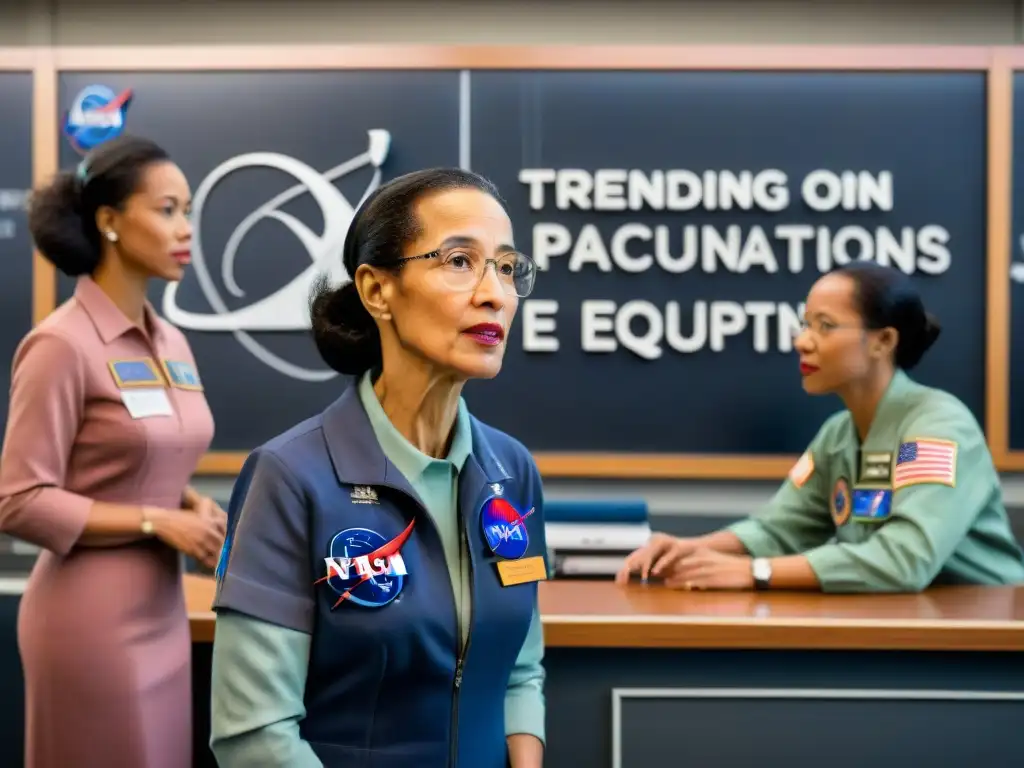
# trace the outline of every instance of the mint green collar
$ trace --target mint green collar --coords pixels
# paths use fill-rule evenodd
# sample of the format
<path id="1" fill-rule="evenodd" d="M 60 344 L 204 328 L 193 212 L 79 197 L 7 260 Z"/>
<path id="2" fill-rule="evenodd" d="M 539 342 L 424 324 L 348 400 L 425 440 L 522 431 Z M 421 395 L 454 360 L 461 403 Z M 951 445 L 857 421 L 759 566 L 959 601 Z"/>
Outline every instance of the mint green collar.
<path id="1" fill-rule="evenodd" d="M 876 424 L 878 430 L 884 431 L 889 429 L 894 420 L 898 419 L 897 414 L 901 413 L 906 406 L 904 401 L 906 396 L 915 394 L 922 386 L 910 378 L 906 372 L 897 367 L 891 380 L 876 409 L 871 425 L 865 438 L 864 444 L 868 444 L 876 432 Z"/>
<path id="2" fill-rule="evenodd" d="M 460 473 L 472 449 L 472 435 L 468 410 L 464 400 L 460 397 L 451 446 L 446 460 L 436 459 L 421 452 L 396 429 L 385 413 L 374 391 L 371 376 L 369 372 L 362 376 L 358 386 L 359 397 L 380 446 L 385 455 L 411 483 L 416 483 L 428 468 L 436 464 L 451 463 Z"/>

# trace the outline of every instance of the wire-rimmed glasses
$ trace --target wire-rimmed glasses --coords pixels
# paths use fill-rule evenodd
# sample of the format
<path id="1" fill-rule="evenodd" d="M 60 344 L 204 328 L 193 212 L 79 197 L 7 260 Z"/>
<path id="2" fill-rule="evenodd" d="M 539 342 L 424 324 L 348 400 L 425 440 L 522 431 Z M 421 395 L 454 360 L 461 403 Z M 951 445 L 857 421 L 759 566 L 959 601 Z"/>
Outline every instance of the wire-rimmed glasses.
<path id="1" fill-rule="evenodd" d="M 535 262 L 528 255 L 515 251 L 507 251 L 493 258 L 487 258 L 473 248 L 458 246 L 439 249 L 421 255 L 398 258 L 396 263 L 418 260 L 436 259 L 441 280 L 448 289 L 459 292 L 475 290 L 483 280 L 488 265 L 493 265 L 497 276 L 505 292 L 523 298 L 529 296 L 533 289 L 537 270 Z"/>

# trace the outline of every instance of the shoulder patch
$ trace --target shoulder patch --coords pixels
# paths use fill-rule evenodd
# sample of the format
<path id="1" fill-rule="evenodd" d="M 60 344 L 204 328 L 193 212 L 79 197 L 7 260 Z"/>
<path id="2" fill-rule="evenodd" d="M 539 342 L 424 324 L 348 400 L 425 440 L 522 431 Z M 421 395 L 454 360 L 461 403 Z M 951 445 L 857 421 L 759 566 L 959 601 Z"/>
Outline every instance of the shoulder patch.
<path id="1" fill-rule="evenodd" d="M 928 438 L 915 438 L 900 444 L 893 473 L 892 483 L 894 491 L 904 487 L 920 484 L 938 484 L 955 487 L 958 444 L 951 440 Z"/>
<path id="2" fill-rule="evenodd" d="M 806 451 L 794 465 L 791 469 L 788 475 L 789 479 L 795 487 L 801 488 L 813 474 L 815 468 L 812 452 Z"/>
<path id="3" fill-rule="evenodd" d="M 841 476 L 836 482 L 833 487 L 829 502 L 830 513 L 836 527 L 841 527 L 849 520 L 852 509 L 852 502 L 848 481 Z"/>

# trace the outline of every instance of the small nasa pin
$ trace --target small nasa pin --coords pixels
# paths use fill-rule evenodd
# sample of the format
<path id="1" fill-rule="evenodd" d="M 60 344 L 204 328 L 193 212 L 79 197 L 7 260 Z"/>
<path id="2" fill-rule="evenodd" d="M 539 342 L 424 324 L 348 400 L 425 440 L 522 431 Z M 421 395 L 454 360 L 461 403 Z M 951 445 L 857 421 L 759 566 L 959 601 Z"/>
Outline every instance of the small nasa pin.
<path id="1" fill-rule="evenodd" d="M 164 381 L 153 359 L 147 357 L 131 359 L 113 360 L 107 363 L 118 389 L 125 389 L 139 387 L 164 387 Z"/>
<path id="2" fill-rule="evenodd" d="M 379 504 L 379 498 L 377 493 L 371 486 L 355 486 L 350 493 L 350 498 L 353 504 Z"/>
<path id="3" fill-rule="evenodd" d="M 161 361 L 166 376 L 172 387 L 179 389 L 193 391 L 203 391 L 202 383 L 194 366 L 190 363 L 182 361 L 173 361 L 165 359 Z"/>
<path id="4" fill-rule="evenodd" d="M 338 597 L 331 607 L 332 611 L 345 601 L 367 608 L 381 608 L 393 602 L 401 592 L 409 574 L 401 553 L 402 548 L 412 533 L 415 523 L 413 519 L 403 531 L 393 538 L 388 539 L 377 531 L 359 527 L 342 530 L 333 536 L 329 548 L 329 556 L 325 558 L 326 575 L 313 584 L 326 583 Z"/>
<path id="5" fill-rule="evenodd" d="M 837 527 L 844 525 L 849 518 L 851 510 L 851 503 L 849 487 L 846 478 L 840 477 L 836 482 L 833 488 L 830 498 L 830 510 L 833 521 Z"/>
<path id="6" fill-rule="evenodd" d="M 528 532 L 525 520 L 536 511 L 532 508 L 522 515 L 507 499 L 492 497 L 485 502 L 481 512 L 481 523 L 484 536 L 491 551 L 500 557 L 513 560 L 521 558 L 526 554 L 529 544 Z"/>

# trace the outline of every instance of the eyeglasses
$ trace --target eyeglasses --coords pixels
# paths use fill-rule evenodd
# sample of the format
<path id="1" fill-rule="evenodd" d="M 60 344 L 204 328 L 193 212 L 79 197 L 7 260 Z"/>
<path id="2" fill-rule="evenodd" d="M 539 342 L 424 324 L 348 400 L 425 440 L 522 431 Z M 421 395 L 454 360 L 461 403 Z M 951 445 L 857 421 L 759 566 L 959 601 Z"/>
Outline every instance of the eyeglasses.
<path id="1" fill-rule="evenodd" d="M 859 325 L 839 324 L 820 319 L 811 322 L 806 320 L 801 321 L 797 335 L 807 332 L 818 338 L 826 337 L 832 332 L 840 330 L 855 330 L 862 331 L 866 329 Z"/>
<path id="2" fill-rule="evenodd" d="M 448 289 L 459 292 L 474 291 L 482 282 L 488 265 L 494 265 L 495 272 L 505 292 L 523 298 L 529 296 L 533 289 L 537 270 L 535 262 L 528 255 L 517 252 L 508 252 L 496 258 L 487 258 L 469 248 L 460 246 L 455 248 L 436 250 L 426 254 L 396 259 L 397 264 L 417 260 L 436 259 L 440 279 Z"/>

